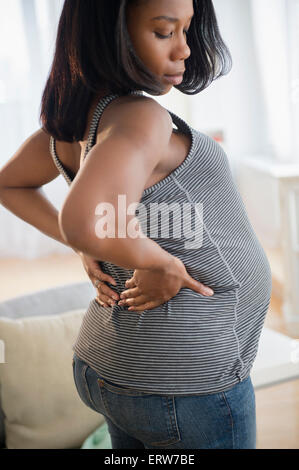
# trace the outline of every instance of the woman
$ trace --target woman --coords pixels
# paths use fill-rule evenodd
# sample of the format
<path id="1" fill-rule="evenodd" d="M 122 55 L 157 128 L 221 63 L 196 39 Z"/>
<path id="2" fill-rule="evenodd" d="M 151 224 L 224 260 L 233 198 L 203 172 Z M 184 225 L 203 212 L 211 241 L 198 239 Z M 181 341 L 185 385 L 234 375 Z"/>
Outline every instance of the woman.
<path id="1" fill-rule="evenodd" d="M 1 171 L 1 200 L 10 210 L 48 235 L 69 245 L 80 253 L 92 280 L 101 286 L 98 299 L 92 300 L 84 317 L 75 345 L 73 363 L 74 378 L 79 395 L 87 406 L 105 416 L 114 448 L 156 448 L 179 449 L 224 448 L 256 448 L 255 397 L 250 375 L 271 293 L 271 273 L 268 261 L 248 219 L 243 203 L 233 180 L 226 154 L 214 140 L 189 126 L 185 121 L 141 93 L 164 95 L 174 86 L 185 94 L 197 94 L 231 69 L 231 57 L 219 33 L 212 0 L 122 0 L 118 1 L 66 0 L 60 17 L 54 61 L 43 95 L 41 114 L 43 126 Z M 56 177 L 59 170 L 71 186 L 59 215 L 36 189 Z M 109 300 L 123 291 L 125 299 L 108 309 Z M 102 271 L 94 271 L 100 259 Z M 212 287 L 212 295 L 205 291 Z"/>

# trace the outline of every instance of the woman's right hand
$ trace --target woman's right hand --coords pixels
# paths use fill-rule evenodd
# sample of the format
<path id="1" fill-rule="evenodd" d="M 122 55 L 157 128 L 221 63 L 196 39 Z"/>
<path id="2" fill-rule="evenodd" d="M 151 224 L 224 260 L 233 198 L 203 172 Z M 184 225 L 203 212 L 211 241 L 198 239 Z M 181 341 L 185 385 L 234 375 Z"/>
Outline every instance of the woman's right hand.
<path id="1" fill-rule="evenodd" d="M 128 289 L 122 292 L 120 296 L 122 300 L 117 304 L 129 306 L 129 311 L 142 311 L 146 309 L 152 309 L 164 303 L 173 297 L 179 292 L 181 288 L 187 287 L 203 295 L 209 296 L 214 294 L 212 290 L 190 276 L 186 270 L 185 266 L 181 260 L 175 256 L 171 256 L 169 263 L 167 265 L 155 270 L 136 269 L 131 279 L 127 280 L 125 284 Z"/>
<path id="2" fill-rule="evenodd" d="M 77 251 L 83 263 L 84 268 L 87 274 L 92 282 L 98 293 L 96 299 L 97 302 L 102 306 L 106 307 L 110 307 L 116 304 L 119 299 L 119 294 L 109 287 L 106 283 L 108 282 L 113 285 L 117 285 L 116 284 L 115 280 L 109 275 L 103 272 L 100 267 L 100 261 L 97 260 L 81 252 Z"/>

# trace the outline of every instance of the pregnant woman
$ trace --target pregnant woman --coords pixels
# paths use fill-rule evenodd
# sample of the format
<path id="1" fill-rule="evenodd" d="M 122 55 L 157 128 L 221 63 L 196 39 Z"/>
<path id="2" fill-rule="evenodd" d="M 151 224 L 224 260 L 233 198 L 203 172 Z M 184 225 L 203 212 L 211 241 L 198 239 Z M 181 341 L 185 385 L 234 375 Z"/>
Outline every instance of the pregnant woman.
<path id="1" fill-rule="evenodd" d="M 271 271 L 265 253 L 254 232 L 233 179 L 227 155 L 219 144 L 143 93 L 159 96 L 167 93 L 174 87 L 186 94 L 198 94 L 213 81 L 231 70 L 231 56 L 219 33 L 212 0 L 66 0 L 60 18 L 54 59 L 42 98 L 41 114 L 42 128 L 28 139 L 0 173 L 1 202 L 14 213 L 48 235 L 72 247 L 82 258 L 86 269 L 98 291 L 98 296 L 90 301 L 74 346 L 73 371 L 78 395 L 87 406 L 105 416 L 114 449 L 147 448 L 183 449 L 224 448 L 235 449 L 256 447 L 256 420 L 255 395 L 250 376 L 271 295 Z M 58 214 L 38 189 L 56 177 L 60 172 L 70 187 L 62 208 Z"/>

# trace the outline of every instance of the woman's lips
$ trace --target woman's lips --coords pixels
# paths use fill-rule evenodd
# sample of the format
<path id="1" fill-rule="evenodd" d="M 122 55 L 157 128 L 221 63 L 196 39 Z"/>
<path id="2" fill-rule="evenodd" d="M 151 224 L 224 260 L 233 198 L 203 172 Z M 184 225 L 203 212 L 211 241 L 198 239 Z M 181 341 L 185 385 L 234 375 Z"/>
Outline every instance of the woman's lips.
<path id="1" fill-rule="evenodd" d="M 183 74 L 178 74 L 180 75 L 164 75 L 166 81 L 167 81 L 172 84 L 176 85 L 180 84 L 183 80 Z"/>

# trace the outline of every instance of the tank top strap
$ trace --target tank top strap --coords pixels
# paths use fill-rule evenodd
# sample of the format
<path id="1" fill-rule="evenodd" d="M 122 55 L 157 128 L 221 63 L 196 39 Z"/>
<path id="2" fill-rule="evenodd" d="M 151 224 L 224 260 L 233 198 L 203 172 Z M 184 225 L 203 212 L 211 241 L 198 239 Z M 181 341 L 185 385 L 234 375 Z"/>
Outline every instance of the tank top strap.
<path id="1" fill-rule="evenodd" d="M 95 144 L 96 142 L 96 135 L 98 126 L 102 115 L 106 107 L 110 102 L 119 97 L 125 95 L 117 94 L 110 94 L 101 98 L 98 103 L 94 112 L 90 128 L 86 146 L 83 158 L 83 162 L 88 153 Z M 143 91 L 132 91 L 127 94 L 132 94 L 143 95 Z"/>
<path id="2" fill-rule="evenodd" d="M 49 145 L 49 149 L 55 165 L 60 173 L 64 177 L 66 181 L 69 185 L 72 183 L 73 177 L 64 166 L 60 159 L 59 158 L 56 149 L 56 142 L 52 135 L 50 138 Z"/>
<path id="3" fill-rule="evenodd" d="M 83 159 L 84 160 L 87 154 L 92 147 L 95 143 L 96 139 L 96 133 L 100 118 L 106 106 L 114 99 L 120 96 L 120 94 L 110 94 L 100 99 L 95 110 L 89 132 L 88 140 L 87 143 Z M 57 168 L 70 186 L 73 180 L 75 175 L 72 175 L 65 167 L 61 161 L 57 153 L 56 148 L 56 143 L 55 139 L 51 135 L 50 139 L 49 146 L 50 153 Z M 132 91 L 127 94 L 134 94 L 143 95 L 143 91 Z"/>
<path id="4" fill-rule="evenodd" d="M 177 127 L 179 130 L 186 134 L 192 134 L 192 132 L 191 128 L 187 123 L 187 122 L 177 115 L 171 111 L 166 108 L 165 109 L 167 110 L 171 117 L 173 122 Z"/>
<path id="5" fill-rule="evenodd" d="M 83 162 L 88 153 L 95 144 L 96 140 L 96 134 L 100 119 L 107 105 L 116 98 L 124 95 L 111 93 L 101 98 L 98 103 L 94 112 L 91 123 L 87 140 L 87 142 L 83 158 Z M 59 171 L 64 177 L 68 184 L 70 185 L 73 180 L 75 175 L 72 175 L 64 166 L 58 156 L 56 150 L 56 144 L 55 140 L 51 135 L 50 140 L 50 152 L 53 158 L 54 163 Z M 180 130 L 184 133 L 188 133 L 192 135 L 192 131 L 189 125 L 181 118 L 171 111 L 166 108 L 171 117 L 173 122 L 177 127 Z M 143 95 L 143 93 L 140 89 L 136 91 L 132 91 L 127 94 Z"/>

